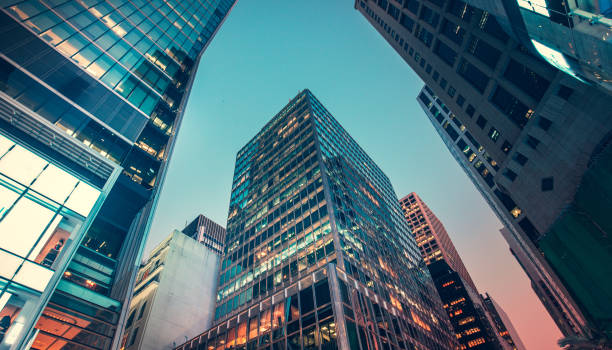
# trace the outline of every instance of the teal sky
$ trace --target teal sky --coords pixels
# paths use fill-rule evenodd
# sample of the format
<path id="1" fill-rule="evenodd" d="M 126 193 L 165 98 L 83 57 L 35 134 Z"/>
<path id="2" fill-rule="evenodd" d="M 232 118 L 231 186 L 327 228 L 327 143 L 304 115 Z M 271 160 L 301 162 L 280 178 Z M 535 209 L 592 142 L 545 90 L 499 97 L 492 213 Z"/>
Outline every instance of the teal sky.
<path id="1" fill-rule="evenodd" d="M 400 198 L 412 191 L 417 192 L 444 224 L 481 293 L 488 292 L 506 310 L 529 350 L 558 349 L 555 342 L 561 335 L 529 286 L 529 281 L 511 255 L 499 231 L 502 226 L 446 148 L 416 101 L 416 96 L 424 84 L 402 59 L 354 8 L 352 0 L 322 0 L 300 1 L 276 0 L 239 0 L 203 56 L 194 84 L 147 245 L 147 253 L 174 229 L 180 229 L 200 212 L 225 227 L 236 153 L 293 97 L 304 88 L 309 88 L 388 176 Z"/>

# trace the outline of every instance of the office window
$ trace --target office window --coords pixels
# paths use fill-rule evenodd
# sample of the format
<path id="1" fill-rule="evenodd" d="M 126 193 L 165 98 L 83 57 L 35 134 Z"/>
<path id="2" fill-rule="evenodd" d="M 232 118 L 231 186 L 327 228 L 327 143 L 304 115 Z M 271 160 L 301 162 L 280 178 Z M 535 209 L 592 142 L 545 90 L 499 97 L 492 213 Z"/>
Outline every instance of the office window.
<path id="1" fill-rule="evenodd" d="M 498 85 L 495 90 L 495 91 L 491 97 L 491 102 L 497 107 L 512 121 L 519 127 L 523 128 L 533 113 L 528 107 L 502 87 Z"/>
<path id="2" fill-rule="evenodd" d="M 433 41 L 433 34 L 428 31 L 423 27 L 421 26 L 417 26 L 417 29 L 415 33 L 416 37 L 428 47 L 431 47 L 431 45 Z"/>
<path id="3" fill-rule="evenodd" d="M 447 12 L 457 17 L 469 22 L 473 15 L 474 11 L 472 7 L 468 5 L 463 1 L 459 0 L 451 0 L 447 10 Z"/>
<path id="4" fill-rule="evenodd" d="M 544 191 L 552 191 L 554 187 L 554 181 L 553 177 L 546 177 L 548 178 L 543 178 L 541 181 L 541 190 Z"/>
<path id="5" fill-rule="evenodd" d="M 425 70 L 427 74 L 431 73 L 432 69 L 432 66 L 429 64 L 427 64 L 427 66 Z"/>
<path id="6" fill-rule="evenodd" d="M 562 85 L 561 84 L 557 92 L 557 96 L 558 96 L 565 100 L 568 100 L 573 93 L 574 90 L 566 86 Z"/>
<path id="7" fill-rule="evenodd" d="M 511 82 L 528 95 L 537 100 L 541 99 L 550 85 L 550 82 L 532 70 L 510 58 L 510 60 L 504 73 L 504 77 Z"/>
<path id="8" fill-rule="evenodd" d="M 483 11 L 482 15 L 478 24 L 482 31 L 491 35 L 496 38 L 505 43 L 509 37 L 501 26 L 493 16 L 489 15 L 489 12 Z"/>
<path id="9" fill-rule="evenodd" d="M 495 68 L 499 59 L 501 55 L 501 52 L 482 40 L 477 37 L 473 36 L 470 41 L 467 47 L 467 51 L 482 62 L 488 66 L 493 69 Z"/>
<path id="10" fill-rule="evenodd" d="M 469 103 L 466 109 L 466 114 L 470 117 L 472 117 L 475 113 L 475 108 L 470 104 Z"/>
<path id="11" fill-rule="evenodd" d="M 444 18 L 440 31 L 442 35 L 443 35 L 458 45 L 462 44 L 465 33 L 465 30 L 458 25 L 445 19 Z"/>
<path id="12" fill-rule="evenodd" d="M 388 2 L 387 0 L 378 0 L 377 3 L 379 7 L 380 7 L 384 10 L 388 9 L 387 8 Z"/>
<path id="13" fill-rule="evenodd" d="M 512 145 L 506 140 L 505 140 L 501 147 L 502 152 L 508 154 L 512 148 Z"/>
<path id="14" fill-rule="evenodd" d="M 463 106 L 465 102 L 465 98 L 461 95 L 459 94 L 457 97 L 456 103 L 461 107 L 463 107 Z"/>
<path id="15" fill-rule="evenodd" d="M 388 14 L 396 20 L 400 19 L 399 18 L 400 12 L 401 11 L 392 4 L 389 4 L 387 11 Z"/>
<path id="16" fill-rule="evenodd" d="M 499 131 L 497 130 L 493 127 L 492 126 L 488 134 L 489 138 L 494 142 L 496 142 L 498 139 L 500 135 Z"/>
<path id="17" fill-rule="evenodd" d="M 540 141 L 534 137 L 530 135 L 527 135 L 527 137 L 525 141 L 527 145 L 531 147 L 533 149 L 537 149 L 537 147 L 540 143 Z"/>
<path id="18" fill-rule="evenodd" d="M 552 124 L 552 121 L 542 116 L 539 116 L 538 121 L 538 126 L 542 129 L 546 131 L 548 131 Z"/>
<path id="19" fill-rule="evenodd" d="M 437 82 L 439 78 L 439 71 L 438 73 L 435 69 L 432 75 L 432 79 Z"/>
<path id="20" fill-rule="evenodd" d="M 469 83 L 477 90 L 482 93 L 484 92 L 488 84 L 489 78 L 486 74 L 481 71 L 476 67 L 464 59 L 463 58 L 457 68 L 457 72 Z"/>
<path id="21" fill-rule="evenodd" d="M 483 117 L 485 116 L 479 115 L 477 119 L 476 124 L 483 130 L 487 123 L 487 119 Z"/>
<path id="22" fill-rule="evenodd" d="M 411 12 L 416 15 L 418 14 L 419 5 L 419 1 L 415 0 L 406 0 L 404 4 L 404 8 L 408 9 Z"/>
<path id="23" fill-rule="evenodd" d="M 412 32 L 414 27 L 414 20 L 409 16 L 403 13 L 402 12 L 399 23 L 410 32 Z"/>
<path id="24" fill-rule="evenodd" d="M 447 92 L 450 97 L 454 97 L 456 93 L 456 89 L 454 87 L 450 86 L 447 91 Z"/>
<path id="25" fill-rule="evenodd" d="M 447 64 L 452 67 L 453 66 L 455 62 L 457 57 L 457 53 L 451 48 L 450 47 L 439 40 L 437 40 L 433 50 L 435 54 L 439 57 Z"/>
<path id="26" fill-rule="evenodd" d="M 419 18 L 429 24 L 433 27 L 437 27 L 438 23 L 439 23 L 440 15 L 426 6 L 422 6 Z"/>
<path id="27" fill-rule="evenodd" d="M 528 160 L 528 158 L 519 152 L 516 152 L 513 157 L 513 158 L 516 162 L 522 166 L 524 166 Z"/>
<path id="28" fill-rule="evenodd" d="M 513 182 L 516 179 L 517 175 L 515 172 L 509 169 L 505 169 L 503 173 L 504 176 L 508 179 Z"/>
<path id="29" fill-rule="evenodd" d="M 443 78 L 440 81 L 440 86 L 444 89 L 446 88 L 447 84 L 447 80 Z"/>

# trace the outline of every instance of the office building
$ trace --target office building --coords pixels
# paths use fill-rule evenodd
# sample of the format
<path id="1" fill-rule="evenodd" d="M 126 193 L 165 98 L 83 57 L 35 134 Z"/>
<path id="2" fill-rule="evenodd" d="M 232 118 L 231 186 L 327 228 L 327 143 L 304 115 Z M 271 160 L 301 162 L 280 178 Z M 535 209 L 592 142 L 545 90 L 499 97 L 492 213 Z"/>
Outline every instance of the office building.
<path id="1" fill-rule="evenodd" d="M 610 162 L 612 121 L 610 96 L 596 86 L 587 85 L 551 66 L 508 35 L 493 15 L 458 0 L 408 1 L 356 1 L 355 6 L 427 84 L 418 101 L 430 111 L 430 119 L 448 147 L 513 237 L 529 262 L 532 281 L 540 281 L 546 291 L 543 302 L 556 308 L 561 317 L 554 317 L 564 335 L 596 342 L 610 337 L 610 324 L 612 285 L 607 277 L 612 273 L 612 254 L 603 247 L 610 246 L 611 221 L 601 210 L 611 201 L 612 195 L 606 181 Z"/>
<path id="2" fill-rule="evenodd" d="M 429 264 L 429 269 L 442 301 L 444 307 L 448 314 L 456 336 L 459 345 L 458 349 L 498 350 L 503 349 L 509 349 L 500 342 L 497 334 L 488 318 L 487 312 L 477 292 L 470 287 L 457 272 L 452 269 L 444 260 L 438 260 Z"/>
<path id="3" fill-rule="evenodd" d="M 201 214 L 182 230 L 183 233 L 221 254 L 223 253 L 226 232 L 225 228 L 203 215 Z"/>
<path id="4" fill-rule="evenodd" d="M 451 321 L 456 336 L 461 348 L 506 349 L 500 336 L 494 330 L 495 323 L 481 301 L 478 290 L 463 263 L 442 223 L 426 204 L 416 193 L 412 192 L 399 201 L 405 217 L 419 247 L 423 258 L 431 273 L 438 292 Z M 439 261 L 445 264 L 434 264 Z M 458 319 L 459 314 L 462 318 Z"/>
<path id="5" fill-rule="evenodd" d="M 57 349 L 62 348 L 117 349 L 150 221 L 178 129 L 200 56 L 234 3 L 227 0 L 202 2 L 196 1 L 84 1 L 8 0 L 0 4 L 0 171 L 0 255 L 0 349 Z"/>
<path id="6" fill-rule="evenodd" d="M 525 346 L 522 342 L 517 332 L 508 316 L 498 303 L 487 293 L 481 296 L 483 303 L 494 323 L 495 329 L 498 333 L 510 346 L 512 350 L 526 350 Z"/>
<path id="7" fill-rule="evenodd" d="M 369 349 L 400 348 L 453 349 L 456 345 L 449 323 L 428 272 L 400 209 L 398 200 L 388 178 L 314 96 L 305 89 L 289 102 L 237 155 L 229 210 L 225 256 L 221 265 L 214 327 L 182 345 L 178 349 L 208 348 L 287 349 Z"/>
<path id="8" fill-rule="evenodd" d="M 152 350 L 171 349 L 200 333 L 202 329 L 212 326 L 220 258 L 220 253 L 206 244 L 176 229 L 151 252 L 150 256 L 140 269 L 134 291 L 121 348 L 128 350 Z M 201 220 L 213 225 L 218 225 L 201 215 L 194 222 Z"/>
<path id="9" fill-rule="evenodd" d="M 540 56 L 552 65 L 579 80 L 599 86 L 607 92 L 612 94 L 612 44 L 608 38 L 612 30 L 612 2 L 605 0 L 571 1 L 547 0 L 504 1 L 498 0 L 466 0 L 470 5 L 488 11 L 498 19 L 507 33 L 533 53 Z"/>
<path id="10" fill-rule="evenodd" d="M 400 204 L 411 231 L 414 236 L 424 261 L 428 265 L 433 262 L 439 260 L 445 260 L 450 267 L 459 274 L 464 281 L 475 291 L 479 291 L 478 290 L 471 278 L 442 223 L 426 204 L 416 193 L 412 192 L 400 200 Z"/>

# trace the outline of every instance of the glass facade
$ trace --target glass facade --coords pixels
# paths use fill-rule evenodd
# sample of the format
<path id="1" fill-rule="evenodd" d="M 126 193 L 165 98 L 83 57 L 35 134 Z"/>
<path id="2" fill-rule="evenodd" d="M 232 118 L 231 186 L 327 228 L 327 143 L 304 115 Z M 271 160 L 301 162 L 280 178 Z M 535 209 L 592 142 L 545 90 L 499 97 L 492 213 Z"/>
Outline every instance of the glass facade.
<path id="1" fill-rule="evenodd" d="M 305 89 L 265 126 L 237 155 L 230 203 L 225 254 L 220 272 L 214 328 L 180 347 L 184 349 L 269 349 L 333 349 L 337 348 L 366 349 L 412 349 L 419 347 L 446 349 L 455 345 L 436 292 L 403 216 L 396 196 L 387 177 L 311 93 Z"/>
<path id="2" fill-rule="evenodd" d="M 28 240 L 20 238 L 14 241 L 17 256 L 45 268 L 34 270 L 42 276 L 52 274 L 55 264 L 53 256 L 68 257 L 61 269 L 62 281 L 49 280 L 54 289 L 48 294 L 43 285 L 46 278 L 40 279 L 43 296 L 39 304 L 48 306 L 42 311 L 27 313 L 28 323 L 11 344 L 0 342 L 0 349 L 18 349 L 28 343 L 37 348 L 78 348 L 109 349 L 118 345 L 141 251 L 147 235 L 147 222 L 153 213 L 158 191 L 182 116 L 200 56 L 234 4 L 235 0 L 187 1 L 165 0 L 144 1 L 112 0 L 8 0 L 0 2 L 0 131 L 17 144 L 6 156 L 6 162 L 16 158 L 24 168 L 33 171 L 44 166 L 43 172 L 11 189 L 19 198 L 14 204 L 13 195 L 1 195 L 2 207 L 13 209 L 1 219 L 0 224 L 12 229 L 18 225 L 32 225 Z M 79 183 L 61 210 L 50 204 L 28 207 L 26 199 L 47 181 L 58 182 L 67 187 L 56 186 L 53 193 L 39 192 L 57 205 L 64 203 L 63 190 Z M 96 213 L 82 213 L 83 209 L 70 207 L 94 195 L 84 189 L 86 182 L 100 191 L 112 173 L 115 177 Z M 52 165 L 43 165 L 20 151 L 28 146 L 49 158 Z M 56 162 L 77 175 L 82 180 L 63 180 Z M 40 257 L 25 249 L 32 239 L 38 240 L 34 246 Z M 82 223 L 84 217 L 88 223 L 86 232 L 74 237 Z M 62 253 L 70 241 L 72 254 Z M 46 228 L 40 238 L 35 232 L 41 227 Z M 6 173 L 11 179 L 16 174 Z"/>

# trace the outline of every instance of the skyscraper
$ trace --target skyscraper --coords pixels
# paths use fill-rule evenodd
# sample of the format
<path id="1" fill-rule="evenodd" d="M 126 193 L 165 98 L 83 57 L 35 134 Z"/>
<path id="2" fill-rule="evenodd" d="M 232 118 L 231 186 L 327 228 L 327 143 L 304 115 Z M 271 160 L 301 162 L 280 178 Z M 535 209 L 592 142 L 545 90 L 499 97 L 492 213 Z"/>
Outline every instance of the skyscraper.
<path id="1" fill-rule="evenodd" d="M 201 214 L 182 230 L 183 233 L 187 235 L 221 254 L 223 254 L 226 231 L 223 227 L 205 216 Z"/>
<path id="2" fill-rule="evenodd" d="M 286 105 L 237 155 L 229 210 L 225 256 L 221 265 L 214 327 L 179 347 L 186 350 L 201 347 L 263 349 L 335 349 L 413 348 L 450 349 L 456 346 L 449 322 L 403 216 L 396 196 L 388 178 L 313 95 L 305 89 Z"/>
<path id="3" fill-rule="evenodd" d="M 477 293 L 478 290 L 463 263 L 463 262 L 443 225 L 437 217 L 416 193 L 412 192 L 400 200 L 400 204 L 411 231 L 414 236 L 423 258 L 427 265 L 438 260 L 445 260 L 450 267 L 459 274 L 464 281 Z"/>
<path id="4" fill-rule="evenodd" d="M 529 263 L 530 278 L 541 283 L 543 302 L 556 308 L 561 317 L 554 317 L 565 336 L 612 339 L 607 315 L 611 314 L 612 283 L 605 276 L 612 274 L 612 254 L 603 247 L 611 245 L 612 222 L 599 208 L 609 207 L 612 196 L 606 179 L 609 172 L 612 122 L 609 95 L 597 87 L 585 84 L 548 64 L 507 34 L 495 17 L 460 0 L 404 1 L 357 1 L 355 6 L 427 84 L 419 99 L 428 109 L 435 127 L 451 151 L 509 231 Z"/>
<path id="5" fill-rule="evenodd" d="M 20 349 L 30 346 L 38 349 L 81 348 L 111 349 L 118 346 L 134 281 L 157 196 L 200 57 L 234 2 L 229 0 L 201 1 L 33 1 L 2 1 L 0 15 L 0 173 L 0 253 L 0 349 Z"/>
<path id="6" fill-rule="evenodd" d="M 522 342 L 518 334 L 511 321 L 500 305 L 496 303 L 494 299 L 490 297 L 488 293 L 485 293 L 482 297 L 484 305 L 493 319 L 496 329 L 500 336 L 510 345 L 513 350 L 526 350 L 525 346 Z"/>
<path id="7" fill-rule="evenodd" d="M 221 252 L 216 248 L 210 246 L 210 240 L 199 240 L 185 233 L 195 223 L 205 224 L 208 228 L 218 224 L 200 214 L 195 220 L 182 231 L 175 230 L 153 250 L 147 260 L 140 268 L 134 290 L 121 348 L 128 350 L 153 350 L 170 349 L 199 333 L 203 327 L 211 327 L 215 306 L 216 285 Z M 219 234 L 224 235 L 224 230 L 221 226 Z M 210 232 L 199 238 L 215 234 Z"/>
<path id="8" fill-rule="evenodd" d="M 431 273 L 435 285 L 450 319 L 456 336 L 461 348 L 488 349 L 504 349 L 501 338 L 494 329 L 495 325 L 479 296 L 477 288 L 462 261 L 455 247 L 442 223 L 426 204 L 416 193 L 412 192 L 400 200 L 400 204 L 406 219 L 419 247 L 422 256 Z"/>

